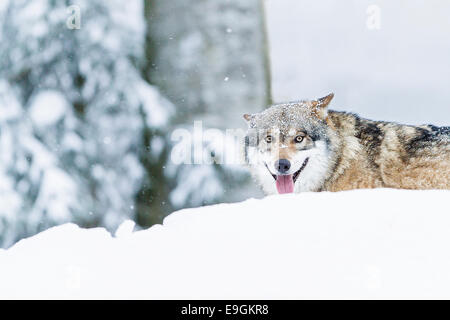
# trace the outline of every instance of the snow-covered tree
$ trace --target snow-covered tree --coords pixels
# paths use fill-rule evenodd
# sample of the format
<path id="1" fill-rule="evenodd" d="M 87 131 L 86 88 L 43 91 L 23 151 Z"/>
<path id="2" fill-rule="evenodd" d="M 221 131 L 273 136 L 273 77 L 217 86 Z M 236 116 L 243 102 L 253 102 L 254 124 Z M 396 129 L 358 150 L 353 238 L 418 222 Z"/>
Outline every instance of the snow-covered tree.
<path id="1" fill-rule="evenodd" d="M 136 196 L 144 183 L 153 182 L 153 177 L 147 178 L 145 157 L 159 158 L 161 152 L 166 146 L 165 134 L 157 131 L 165 125 L 172 109 L 142 77 L 139 66 L 143 50 L 145 27 L 141 1 L 77 1 L 75 9 L 66 1 L 37 0 L 31 1 L 14 0 L 3 3 L 1 8 L 0 87 L 0 143 L 2 160 L 0 164 L 0 240 L 4 246 L 25 235 L 32 234 L 54 224 L 70 220 L 86 226 L 104 225 L 112 228 L 126 217 L 134 217 Z M 80 13 L 80 28 L 69 28 L 74 13 L 78 8 Z M 153 148 L 153 138 L 161 135 L 158 147 Z"/>

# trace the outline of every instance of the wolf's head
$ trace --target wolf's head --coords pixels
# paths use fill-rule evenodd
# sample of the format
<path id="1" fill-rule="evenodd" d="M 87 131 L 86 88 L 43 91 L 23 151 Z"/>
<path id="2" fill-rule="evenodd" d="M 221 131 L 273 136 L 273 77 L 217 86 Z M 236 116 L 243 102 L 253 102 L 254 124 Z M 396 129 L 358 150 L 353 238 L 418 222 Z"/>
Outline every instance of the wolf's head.
<path id="1" fill-rule="evenodd" d="M 246 158 L 267 193 L 288 193 L 306 191 L 314 191 L 320 188 L 325 179 L 330 166 L 330 136 L 332 132 L 329 124 L 327 107 L 334 95 L 332 93 L 324 97 L 316 100 L 294 102 L 274 105 L 260 113 L 243 115 L 249 126 L 246 138 Z"/>

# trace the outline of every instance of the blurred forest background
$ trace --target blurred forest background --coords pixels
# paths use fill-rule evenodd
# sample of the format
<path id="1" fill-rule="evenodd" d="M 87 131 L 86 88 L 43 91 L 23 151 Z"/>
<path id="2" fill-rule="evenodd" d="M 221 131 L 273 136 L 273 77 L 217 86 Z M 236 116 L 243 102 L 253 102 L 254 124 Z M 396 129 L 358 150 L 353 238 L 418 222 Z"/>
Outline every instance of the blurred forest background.
<path id="1" fill-rule="evenodd" d="M 203 130 L 212 127 L 221 129 L 245 126 L 241 116 L 242 110 L 257 112 L 269 103 L 269 79 L 263 9 L 261 1 L 218 0 L 214 1 L 180 0 L 163 1 L 153 0 L 114 1 L 96 0 L 64 1 L 42 0 L 1 0 L 0 16 L 0 246 L 8 246 L 19 239 L 36 233 L 53 225 L 71 221 L 85 227 L 104 226 L 113 231 L 124 219 L 134 219 L 141 228 L 160 223 L 166 215 L 176 209 L 226 201 L 235 201 L 257 193 L 244 169 L 237 166 L 199 165 L 175 165 L 170 162 L 171 134 L 175 128 L 184 127 L 191 130 L 194 120 L 202 120 Z M 78 7 L 80 15 L 78 28 L 75 13 Z M 205 144 L 205 152 L 214 152 L 213 148 Z"/>
<path id="2" fill-rule="evenodd" d="M 201 120 L 204 128 L 245 128 L 242 113 L 259 112 L 270 103 L 323 96 L 329 92 L 336 93 L 332 108 L 357 112 L 366 117 L 418 124 L 424 123 L 449 124 L 450 74 L 448 33 L 450 29 L 450 3 L 436 0 L 367 1 L 257 0 L 89 0 L 0 0 L 0 247 L 6 247 L 18 240 L 55 225 L 70 221 L 86 227 L 103 226 L 113 231 L 124 219 L 133 219 L 142 228 L 161 222 L 164 216 L 177 209 L 238 200 L 261 195 L 244 168 L 230 165 L 176 165 L 170 161 L 173 129 L 182 128 L 191 130 L 194 121 Z M 75 23 L 73 5 L 80 9 L 80 28 L 68 28 Z M 204 144 L 207 156 L 219 152 L 213 144 Z"/>

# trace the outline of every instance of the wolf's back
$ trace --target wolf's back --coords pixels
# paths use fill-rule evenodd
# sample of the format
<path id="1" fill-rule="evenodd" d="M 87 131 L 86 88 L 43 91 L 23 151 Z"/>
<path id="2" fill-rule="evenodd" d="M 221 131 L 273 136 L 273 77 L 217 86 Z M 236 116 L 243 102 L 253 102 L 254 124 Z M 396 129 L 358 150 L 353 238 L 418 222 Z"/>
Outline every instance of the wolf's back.
<path id="1" fill-rule="evenodd" d="M 398 124 L 394 122 L 376 121 L 361 118 L 355 114 L 331 111 L 330 115 L 334 125 L 340 137 L 353 137 L 357 139 L 342 139 L 340 144 L 339 157 L 335 171 L 344 173 L 340 175 L 333 174 L 329 184 L 330 188 L 334 191 L 346 189 L 366 187 L 385 187 L 411 189 L 450 189 L 450 126 L 439 127 L 434 125 L 425 125 L 415 126 Z M 351 150 L 357 150 L 352 155 Z M 340 164 L 345 162 L 345 166 Z"/>
<path id="2" fill-rule="evenodd" d="M 429 129 L 436 137 L 446 136 L 450 137 L 450 126 L 443 126 L 441 127 L 429 124 L 427 125 L 424 126 L 424 127 Z"/>

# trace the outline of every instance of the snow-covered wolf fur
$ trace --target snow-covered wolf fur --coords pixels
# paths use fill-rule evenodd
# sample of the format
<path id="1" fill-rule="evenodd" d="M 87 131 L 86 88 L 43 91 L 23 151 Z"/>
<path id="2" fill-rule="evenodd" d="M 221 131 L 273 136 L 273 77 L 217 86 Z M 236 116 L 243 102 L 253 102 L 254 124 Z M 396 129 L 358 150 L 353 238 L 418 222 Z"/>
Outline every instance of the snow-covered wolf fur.
<path id="1" fill-rule="evenodd" d="M 337 191 L 362 188 L 376 188 L 381 187 L 411 189 L 450 189 L 450 127 L 438 127 L 431 125 L 414 126 L 363 119 L 355 114 L 328 110 L 328 105 L 333 97 L 333 93 L 316 100 L 308 100 L 274 105 L 259 114 L 243 115 L 249 126 L 245 141 L 245 155 L 253 174 L 258 179 L 266 194 L 311 191 Z"/>

